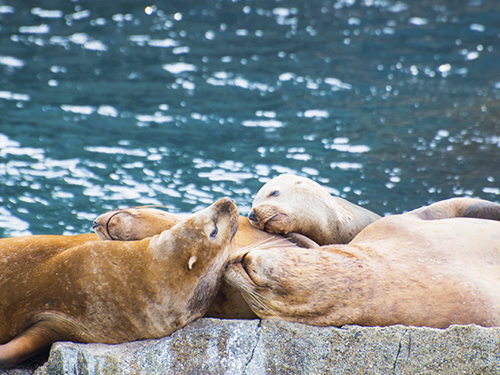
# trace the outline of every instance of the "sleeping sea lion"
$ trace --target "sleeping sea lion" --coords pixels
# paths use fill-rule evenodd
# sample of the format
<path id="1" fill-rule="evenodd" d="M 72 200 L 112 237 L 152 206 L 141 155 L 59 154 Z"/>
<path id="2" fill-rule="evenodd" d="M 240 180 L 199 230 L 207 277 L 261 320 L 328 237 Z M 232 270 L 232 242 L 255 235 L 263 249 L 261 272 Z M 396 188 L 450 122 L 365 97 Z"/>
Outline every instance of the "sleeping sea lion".
<path id="1" fill-rule="evenodd" d="M 238 228 L 238 209 L 232 200 L 224 198 L 160 234 L 140 241 L 110 241 L 94 240 L 96 235 L 66 236 L 31 236 L 0 239 L 0 366 L 18 364 L 58 340 L 69 340 L 79 342 L 96 342 L 112 344 L 166 336 L 204 314 L 208 309 L 220 285 L 223 268 L 229 257 L 231 242 Z"/>
<path id="2" fill-rule="evenodd" d="M 255 197 L 252 208 L 248 216 L 254 226 L 262 230 L 272 233 L 280 233 L 284 234 L 294 232 L 304 235 L 320 245 L 335 244 L 344 244 L 350 241 L 365 227 L 381 217 L 376 214 L 338 197 L 331 196 L 325 188 L 310 179 L 290 174 L 283 174 L 266 183 L 259 191 Z"/>
<path id="3" fill-rule="evenodd" d="M 93 224 L 92 228 L 101 239 L 108 240 L 115 240 L 126 241 L 139 240 L 159 234 L 165 229 L 169 229 L 178 223 L 185 219 L 183 216 L 158 209 L 143 207 L 134 207 L 126 209 L 109 211 L 96 218 Z"/>
<path id="4" fill-rule="evenodd" d="M 163 232 L 182 220 L 182 216 L 157 209 L 136 207 L 127 209 L 109 211 L 96 218 L 93 225 L 94 230 L 103 240 L 140 240 Z M 223 281 L 212 303 L 205 316 L 209 317 L 229 319 L 253 319 L 257 318 L 241 295 L 239 291 Z M 283 236 L 265 232 L 253 227 L 246 216 L 240 216 L 238 230 L 233 241 L 232 251 L 265 240 L 283 238 Z M 287 237 L 290 241 L 289 245 L 296 244 L 302 247 L 318 247 L 318 245 L 309 239 L 299 234 L 290 233 Z"/>
<path id="5" fill-rule="evenodd" d="M 469 198 L 454 198 L 403 214 L 385 217 L 374 222 L 363 230 L 347 245 L 331 245 L 309 250 L 271 242 L 254 245 L 232 254 L 224 273 L 224 279 L 240 290 L 254 312 L 261 318 L 278 318 L 290 321 L 321 326 L 340 326 L 350 324 L 369 326 L 384 326 L 397 324 L 443 328 L 453 324 L 476 324 L 487 327 L 500 325 L 500 222 L 486 219 L 500 220 L 500 204 Z"/>

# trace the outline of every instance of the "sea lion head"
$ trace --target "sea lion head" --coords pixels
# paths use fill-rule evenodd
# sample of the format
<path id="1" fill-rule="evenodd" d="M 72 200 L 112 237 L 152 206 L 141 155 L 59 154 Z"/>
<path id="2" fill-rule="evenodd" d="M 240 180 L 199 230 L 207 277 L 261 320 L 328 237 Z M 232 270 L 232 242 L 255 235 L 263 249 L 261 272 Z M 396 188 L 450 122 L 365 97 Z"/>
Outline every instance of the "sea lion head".
<path id="1" fill-rule="evenodd" d="M 222 278 L 222 272 L 230 254 L 232 241 L 238 229 L 239 217 L 239 212 L 235 203 L 230 198 L 222 198 L 210 206 L 151 239 L 150 248 L 155 253 L 159 263 L 165 264 L 163 272 L 169 275 L 170 283 L 169 294 L 174 289 L 179 289 L 179 293 L 173 293 L 182 299 L 178 301 L 170 300 L 180 305 L 186 304 L 191 316 L 198 317 L 203 315 L 209 307 L 220 285 Z M 189 293 L 181 292 L 191 286 Z"/>
<path id="2" fill-rule="evenodd" d="M 220 285 L 223 271 L 231 250 L 232 241 L 238 228 L 239 212 L 234 202 L 227 198 L 222 198 L 210 206 L 155 236 L 138 241 L 97 241 L 94 235 L 66 236 L 28 236 L 3 239 L 0 254 L 0 348 L 0 366 L 18 363 L 55 341 L 100 342 L 112 344 L 143 339 L 164 337 L 206 313 Z"/>
<path id="3" fill-rule="evenodd" d="M 92 228 L 99 237 L 104 240 L 111 240 L 130 241 L 139 240 L 156 235 L 172 227 L 183 220 L 181 216 L 157 209 L 140 207 L 118 210 L 113 210 L 105 213 L 96 218 L 93 224 Z"/>
<path id="4" fill-rule="evenodd" d="M 291 246 L 286 240 L 270 240 L 243 248 L 231 255 L 224 271 L 223 277 L 230 284 L 240 291 L 254 313 L 261 318 L 285 318 L 289 316 L 296 316 L 321 314 L 325 309 L 319 304 L 314 306 L 310 303 L 309 296 L 317 293 L 315 281 L 317 279 L 314 275 L 309 278 L 309 282 L 304 283 L 304 275 L 309 273 L 309 266 L 304 267 L 301 258 L 304 254 L 312 253 L 316 251 Z M 314 262 L 310 266 L 313 274 L 316 266 Z"/>
<path id="5" fill-rule="evenodd" d="M 171 228 L 152 238 L 150 245 L 152 248 L 157 247 L 159 252 L 163 252 L 162 246 L 167 243 L 169 249 L 168 256 L 174 255 L 177 259 L 182 258 L 186 258 L 187 269 L 192 270 L 196 267 L 204 268 L 199 265 L 209 262 L 214 256 L 222 251 L 229 251 L 231 243 L 237 231 L 239 222 L 239 212 L 235 203 L 230 198 L 222 198 L 207 208 L 198 212 L 190 217 L 182 221 Z"/>
<path id="6" fill-rule="evenodd" d="M 289 174 L 283 174 L 266 183 L 259 191 L 255 197 L 252 208 L 248 216 L 252 224 L 259 229 L 272 233 L 278 233 L 285 234 L 293 232 L 300 233 L 314 239 L 308 233 L 304 233 L 304 228 L 310 227 L 318 227 L 317 223 L 323 224 L 327 221 L 326 204 L 331 198 L 330 194 L 319 184 L 307 178 Z"/>

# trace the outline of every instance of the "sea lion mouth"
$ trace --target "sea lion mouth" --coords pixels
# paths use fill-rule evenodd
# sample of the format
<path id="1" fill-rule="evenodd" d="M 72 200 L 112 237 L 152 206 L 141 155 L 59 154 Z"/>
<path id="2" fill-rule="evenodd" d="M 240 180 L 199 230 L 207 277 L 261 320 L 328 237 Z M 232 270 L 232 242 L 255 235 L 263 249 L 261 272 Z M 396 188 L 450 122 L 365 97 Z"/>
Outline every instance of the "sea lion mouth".
<path id="1" fill-rule="evenodd" d="M 279 212 L 278 214 L 276 214 L 267 220 L 264 224 L 263 231 L 268 232 L 267 229 L 268 224 L 269 224 L 275 219 L 279 216 L 280 216 Z"/>
<path id="2" fill-rule="evenodd" d="M 246 274 L 247 278 L 256 286 L 258 286 L 258 285 L 251 275 L 248 271 L 247 266 L 248 268 L 248 264 L 245 261 L 248 254 L 248 252 L 246 252 L 241 258 L 240 263 L 242 271 Z"/>
<path id="3" fill-rule="evenodd" d="M 243 253 L 245 254 L 241 254 L 235 259 L 228 261 L 225 268 L 228 269 L 233 268 L 233 272 L 235 272 L 239 274 L 245 279 L 249 282 L 255 287 L 258 286 L 250 275 L 247 269 L 247 265 L 245 261 L 246 257 L 248 254 L 248 252 Z"/>

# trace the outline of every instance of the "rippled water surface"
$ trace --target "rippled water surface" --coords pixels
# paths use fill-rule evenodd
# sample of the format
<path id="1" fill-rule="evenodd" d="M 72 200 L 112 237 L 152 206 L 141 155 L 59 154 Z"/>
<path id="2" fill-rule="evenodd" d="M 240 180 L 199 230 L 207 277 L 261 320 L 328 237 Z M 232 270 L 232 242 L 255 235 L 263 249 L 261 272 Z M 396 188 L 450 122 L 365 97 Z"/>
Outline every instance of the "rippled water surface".
<path id="1" fill-rule="evenodd" d="M 135 205 L 160 204 L 176 212 L 193 212 L 224 196 L 231 196 L 246 215 L 256 193 L 265 181 L 285 171 L 306 176 L 328 187 L 331 192 L 383 215 L 403 212 L 438 200 L 456 196 L 473 196 L 500 202 L 500 2 L 494 0 L 391 1 L 387 0 L 289 1 L 173 1 L 146 4 L 138 1 L 0 1 L 0 235 L 89 232 L 92 219 L 107 209 Z"/>

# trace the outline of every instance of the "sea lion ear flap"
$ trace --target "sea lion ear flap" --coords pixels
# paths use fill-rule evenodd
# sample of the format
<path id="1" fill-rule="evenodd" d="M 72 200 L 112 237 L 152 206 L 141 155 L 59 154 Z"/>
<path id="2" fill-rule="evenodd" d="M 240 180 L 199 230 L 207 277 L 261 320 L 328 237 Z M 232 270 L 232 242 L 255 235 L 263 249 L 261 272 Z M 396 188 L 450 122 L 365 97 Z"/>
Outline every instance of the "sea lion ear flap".
<path id="1" fill-rule="evenodd" d="M 191 257 L 188 262 L 188 269 L 191 270 L 194 264 L 197 260 L 197 259 L 196 255 L 195 255 L 191 256 Z"/>

